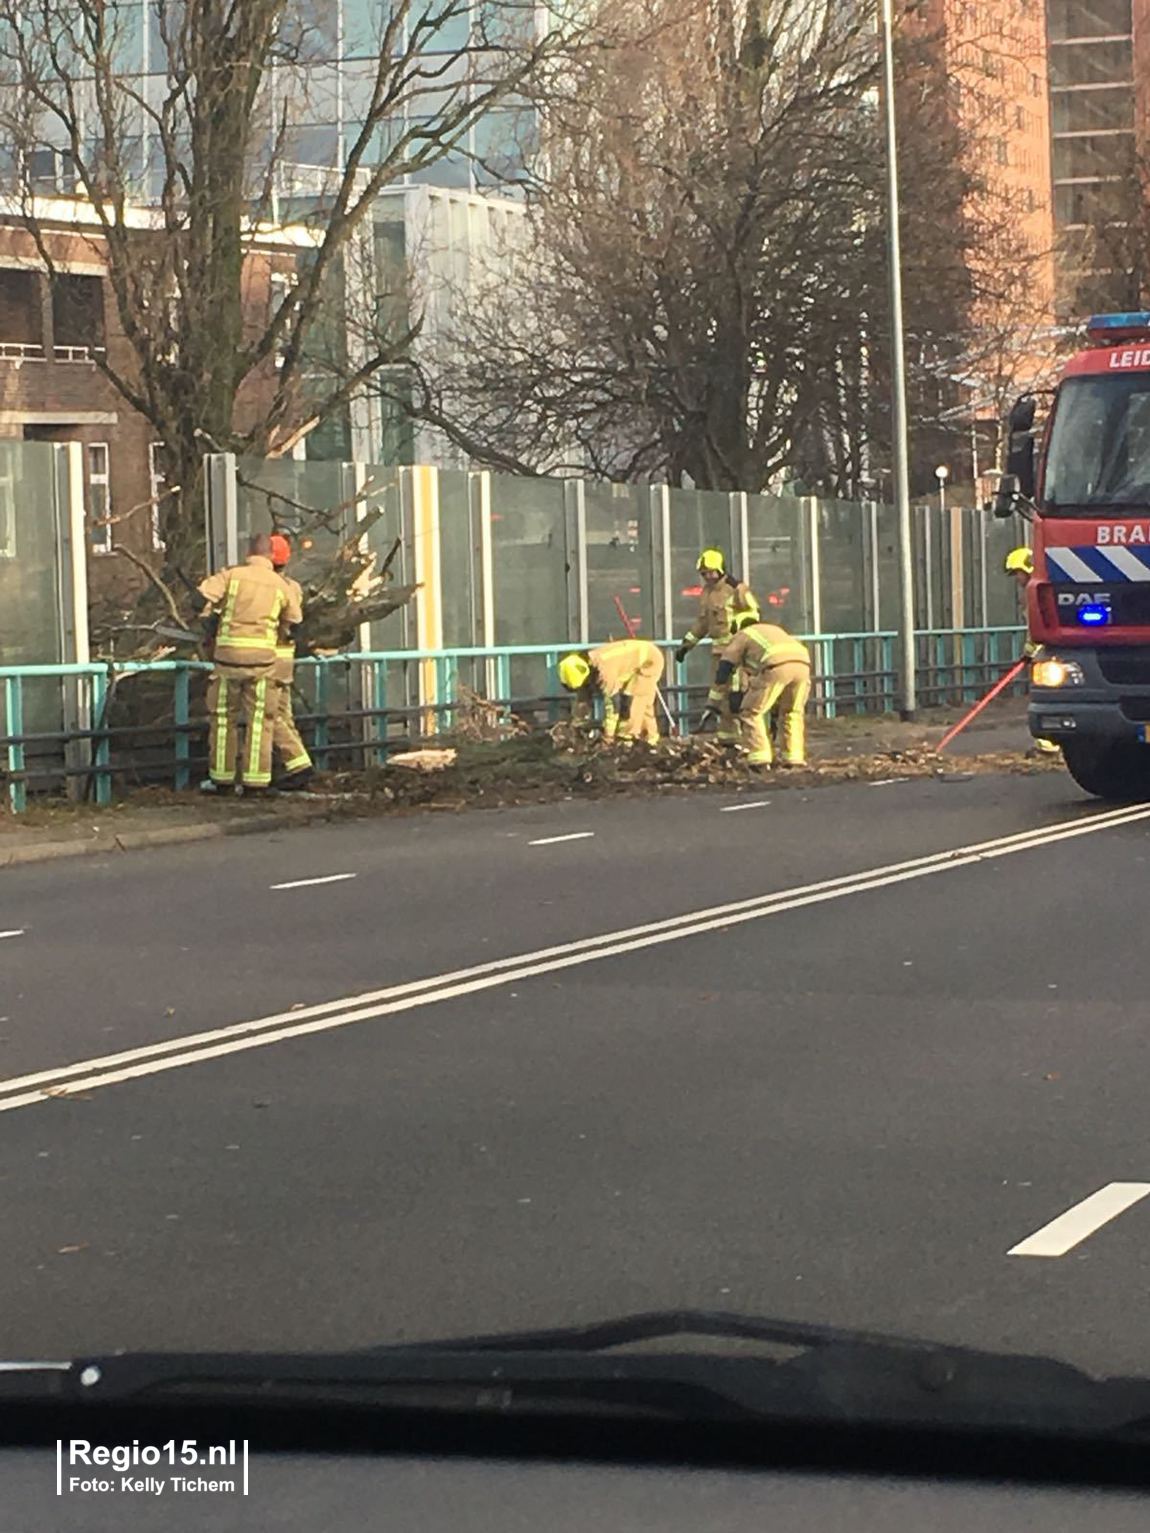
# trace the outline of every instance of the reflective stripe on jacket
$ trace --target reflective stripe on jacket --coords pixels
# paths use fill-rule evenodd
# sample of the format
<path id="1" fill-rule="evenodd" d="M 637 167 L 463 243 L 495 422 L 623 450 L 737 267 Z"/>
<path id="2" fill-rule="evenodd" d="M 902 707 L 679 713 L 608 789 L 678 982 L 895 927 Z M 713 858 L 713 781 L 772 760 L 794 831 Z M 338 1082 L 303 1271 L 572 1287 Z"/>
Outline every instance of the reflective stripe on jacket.
<path id="1" fill-rule="evenodd" d="M 758 623 L 744 629 L 727 644 L 723 651 L 723 660 L 751 675 L 756 675 L 774 666 L 790 662 L 795 662 L 811 666 L 810 653 L 804 645 L 776 624 Z"/>
<path id="2" fill-rule="evenodd" d="M 274 663 L 287 628 L 302 621 L 302 609 L 298 595 L 273 568 L 270 559 L 252 554 L 242 566 L 231 567 L 206 578 L 198 588 L 208 604 L 206 611 L 218 611 L 220 620 L 214 647 L 215 659 L 226 664 L 246 666 Z"/>
<path id="3" fill-rule="evenodd" d="M 684 641 L 690 647 L 708 636 L 715 645 L 726 643 L 731 637 L 734 613 L 750 610 L 758 611 L 757 604 L 747 584 L 725 576 L 712 586 L 703 585 L 696 620 Z"/>

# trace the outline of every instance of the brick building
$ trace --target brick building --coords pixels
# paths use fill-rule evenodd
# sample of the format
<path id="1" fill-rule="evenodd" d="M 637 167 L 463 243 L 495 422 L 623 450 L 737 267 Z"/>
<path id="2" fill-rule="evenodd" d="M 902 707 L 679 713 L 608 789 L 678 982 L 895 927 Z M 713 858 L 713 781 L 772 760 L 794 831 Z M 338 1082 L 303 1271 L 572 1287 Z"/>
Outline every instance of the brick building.
<path id="1" fill-rule="evenodd" d="M 1042 0 L 927 0 L 914 10 L 915 24 L 939 39 L 942 67 L 954 90 L 958 120 L 971 152 L 979 158 L 972 168 L 984 188 L 982 206 L 977 197 L 971 211 L 974 224 L 1002 225 L 1005 211 L 1034 262 L 1027 281 L 1034 311 L 1049 316 L 1053 307 L 1051 161 L 1046 24 Z"/>
<path id="2" fill-rule="evenodd" d="M 1106 240 L 1097 235 L 1110 221 L 1126 221 L 1131 172 L 1150 163 L 1150 0 L 1047 0 L 1053 157 L 1054 216 L 1059 242 L 1058 289 L 1059 308 L 1070 317 L 1077 308 L 1123 306 L 1130 298 L 1106 259 Z"/>
<path id="3" fill-rule="evenodd" d="M 145 557 L 159 549 L 159 520 L 154 503 L 165 487 L 163 448 L 149 422 L 133 409 L 98 367 L 100 357 L 129 380 L 133 373 L 133 354 L 120 326 L 108 278 L 104 242 L 86 204 L 63 199 L 38 211 L 46 221 L 45 241 L 55 273 L 52 280 L 32 238 L 15 214 L 0 213 L 0 439 L 82 443 L 90 555 L 89 581 L 94 600 L 134 588 L 139 574 L 111 548 L 116 542 Z M 246 298 L 254 325 L 263 325 L 297 259 L 286 237 L 283 245 L 249 252 L 245 274 Z M 274 364 L 252 378 L 241 398 L 241 416 L 259 408 L 261 396 L 271 389 Z M 140 211 L 141 237 L 146 237 L 151 215 Z M 0 499 L 12 490 L 0 481 Z M 59 207 L 58 229 L 51 215 Z"/>

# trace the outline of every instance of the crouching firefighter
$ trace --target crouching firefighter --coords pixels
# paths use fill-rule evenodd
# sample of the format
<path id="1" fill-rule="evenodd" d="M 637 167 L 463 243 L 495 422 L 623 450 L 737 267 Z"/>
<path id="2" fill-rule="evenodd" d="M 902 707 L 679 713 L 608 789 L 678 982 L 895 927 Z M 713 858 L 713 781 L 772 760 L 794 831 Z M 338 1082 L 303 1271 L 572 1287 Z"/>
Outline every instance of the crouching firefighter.
<path id="1" fill-rule="evenodd" d="M 805 765 L 805 710 L 811 688 L 811 662 L 808 648 L 777 625 L 746 619 L 721 655 L 716 673 L 716 688 L 708 698 L 708 714 L 717 715 L 722 699 L 721 687 L 728 686 L 735 671 L 742 671 L 746 684 L 737 716 L 741 738 L 750 765 L 761 767 L 772 766 L 774 754 L 767 718 L 778 709 L 781 725 L 781 765 L 789 767 Z"/>
<path id="2" fill-rule="evenodd" d="M 590 650 L 568 654 L 558 664 L 558 676 L 563 687 L 576 695 L 577 705 L 588 713 L 595 695 L 602 696 L 604 704 L 604 738 L 625 741 L 640 739 L 651 744 L 657 743 L 659 738 L 655 707 L 659 682 L 664 671 L 664 657 L 654 643 L 639 638 L 606 643 Z"/>

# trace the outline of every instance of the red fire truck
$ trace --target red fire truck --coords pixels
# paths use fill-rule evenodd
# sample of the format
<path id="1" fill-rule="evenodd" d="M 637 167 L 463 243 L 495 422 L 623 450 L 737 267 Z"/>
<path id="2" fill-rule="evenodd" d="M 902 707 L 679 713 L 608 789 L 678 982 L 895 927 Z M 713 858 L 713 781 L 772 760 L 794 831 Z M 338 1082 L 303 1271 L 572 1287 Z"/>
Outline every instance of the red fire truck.
<path id="1" fill-rule="evenodd" d="M 1044 647 L 1031 665 L 1030 731 L 1061 744 L 1070 774 L 1085 791 L 1110 800 L 1150 796 L 1150 392 L 1150 312 L 1097 315 L 1087 325 L 1088 345 L 1065 365 L 1042 433 L 1035 431 L 1036 398 L 1021 398 L 1011 411 L 1008 458 L 994 510 L 1003 517 L 1020 511 L 1032 517 L 1035 569 L 1026 594 L 1030 637 Z"/>

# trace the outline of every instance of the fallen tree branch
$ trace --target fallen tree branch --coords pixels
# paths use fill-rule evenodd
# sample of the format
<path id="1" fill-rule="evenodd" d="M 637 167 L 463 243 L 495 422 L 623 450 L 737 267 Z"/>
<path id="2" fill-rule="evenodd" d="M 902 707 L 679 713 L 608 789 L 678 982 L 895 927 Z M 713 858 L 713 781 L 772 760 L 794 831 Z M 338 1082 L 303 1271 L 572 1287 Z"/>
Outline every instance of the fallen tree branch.
<path id="1" fill-rule="evenodd" d="M 123 556 L 146 576 L 151 585 L 160 595 L 164 602 L 169 615 L 177 626 L 186 628 L 186 621 L 178 606 L 170 589 L 156 571 L 142 558 L 122 545 L 113 544 L 112 552 Z"/>

